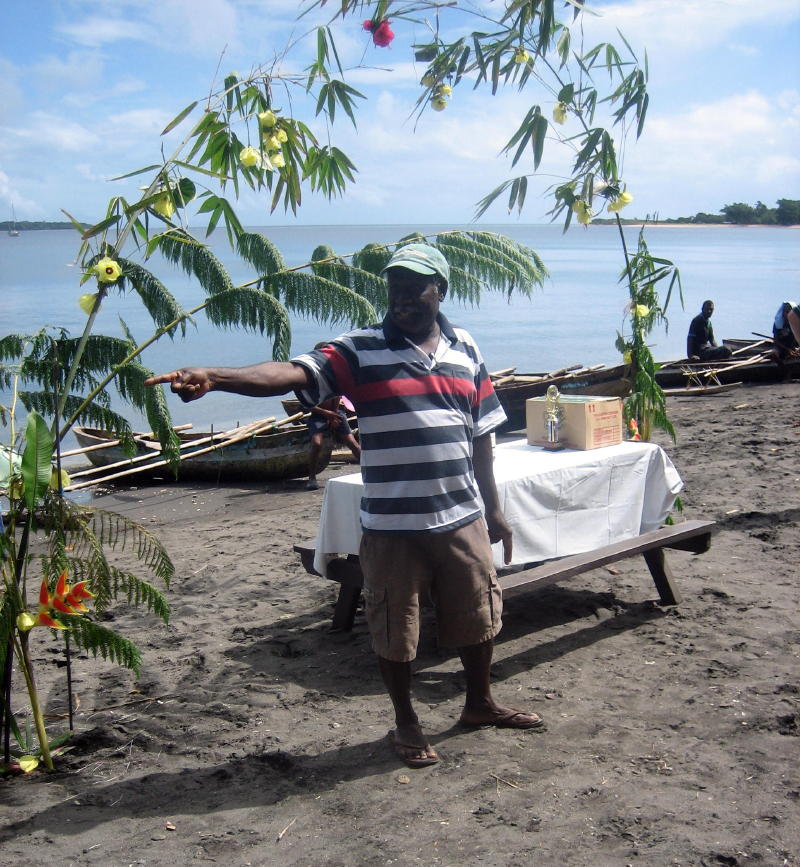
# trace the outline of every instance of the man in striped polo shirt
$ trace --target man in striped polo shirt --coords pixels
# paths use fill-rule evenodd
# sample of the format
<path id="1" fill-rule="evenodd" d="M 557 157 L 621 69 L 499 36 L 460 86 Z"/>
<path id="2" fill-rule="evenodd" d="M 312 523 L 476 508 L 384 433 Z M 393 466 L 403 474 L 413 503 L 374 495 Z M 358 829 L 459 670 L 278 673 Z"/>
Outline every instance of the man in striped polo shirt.
<path id="1" fill-rule="evenodd" d="M 540 716 L 499 705 L 492 696 L 489 682 L 494 638 L 501 626 L 502 599 L 493 564 L 490 542 L 502 542 L 505 562 L 511 559 L 512 535 L 499 507 L 494 477 L 490 434 L 505 418 L 475 342 L 465 330 L 453 327 L 439 310 L 449 283 L 449 264 L 435 247 L 414 243 L 398 248 L 383 273 L 388 282 L 389 311 L 382 323 L 343 334 L 326 346 L 285 363 L 268 362 L 244 368 L 187 368 L 153 378 L 147 384 L 168 382 L 184 401 L 194 400 L 215 389 L 260 397 L 295 391 L 310 406 L 334 394 L 345 394 L 356 407 L 362 451 L 361 470 L 365 488 L 361 506 L 362 539 L 360 551 L 366 613 L 383 680 L 394 706 L 397 727 L 389 733 L 394 750 L 411 768 L 434 764 L 440 759 L 426 739 L 411 701 L 411 661 L 416 657 L 421 605 L 429 599 L 434 602 L 440 644 L 458 648 L 468 684 L 461 725 L 533 728 L 542 725 Z"/>

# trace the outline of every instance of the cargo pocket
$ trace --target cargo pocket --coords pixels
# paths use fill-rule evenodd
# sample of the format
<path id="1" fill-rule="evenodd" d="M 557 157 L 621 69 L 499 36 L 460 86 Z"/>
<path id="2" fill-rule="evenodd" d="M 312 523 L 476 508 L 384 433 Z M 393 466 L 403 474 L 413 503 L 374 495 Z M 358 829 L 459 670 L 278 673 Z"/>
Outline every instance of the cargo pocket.
<path id="1" fill-rule="evenodd" d="M 367 587 L 362 587 L 365 614 L 372 639 L 375 652 L 386 657 L 389 645 L 389 629 L 387 593 L 385 588 L 372 589 Z"/>

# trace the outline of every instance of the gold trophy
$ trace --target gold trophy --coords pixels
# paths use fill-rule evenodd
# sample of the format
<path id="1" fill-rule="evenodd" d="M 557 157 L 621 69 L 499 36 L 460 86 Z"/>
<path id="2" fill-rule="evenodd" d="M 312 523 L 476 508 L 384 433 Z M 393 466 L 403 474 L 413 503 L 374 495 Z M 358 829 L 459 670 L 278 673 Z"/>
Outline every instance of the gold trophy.
<path id="1" fill-rule="evenodd" d="M 543 447 L 548 450 L 559 450 L 565 447 L 559 438 L 559 428 L 561 419 L 563 412 L 560 403 L 560 394 L 558 388 L 554 385 L 550 385 L 546 391 L 545 402 L 545 411 L 544 415 L 545 423 L 545 440 L 543 443 Z"/>

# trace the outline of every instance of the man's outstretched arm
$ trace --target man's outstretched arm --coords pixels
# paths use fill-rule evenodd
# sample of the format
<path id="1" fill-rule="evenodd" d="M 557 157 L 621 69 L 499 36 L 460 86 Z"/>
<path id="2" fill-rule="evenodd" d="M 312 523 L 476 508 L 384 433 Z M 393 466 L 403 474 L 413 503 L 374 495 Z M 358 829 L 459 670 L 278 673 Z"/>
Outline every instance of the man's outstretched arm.
<path id="1" fill-rule="evenodd" d="M 211 391 L 221 391 L 256 397 L 263 397 L 283 394 L 296 389 L 305 389 L 312 385 L 311 376 L 305 368 L 290 362 L 264 362 L 251 366 L 236 368 L 214 367 L 188 367 L 145 379 L 145 385 L 169 384 L 171 391 L 177 394 L 185 402 L 198 399 Z"/>

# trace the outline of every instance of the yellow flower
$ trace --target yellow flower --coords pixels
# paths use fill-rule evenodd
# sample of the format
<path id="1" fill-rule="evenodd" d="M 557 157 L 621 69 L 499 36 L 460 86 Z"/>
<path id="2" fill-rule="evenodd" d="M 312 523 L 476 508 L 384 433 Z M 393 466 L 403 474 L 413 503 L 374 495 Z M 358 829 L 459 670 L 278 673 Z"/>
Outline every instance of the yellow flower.
<path id="1" fill-rule="evenodd" d="M 436 111 L 441 111 L 445 109 L 447 105 L 447 101 L 444 97 L 440 96 L 435 96 L 430 102 L 431 107 Z"/>
<path id="2" fill-rule="evenodd" d="M 649 315 L 651 309 L 647 306 L 642 304 L 637 304 L 634 308 L 635 315 L 638 317 L 643 318 Z"/>
<path id="3" fill-rule="evenodd" d="M 276 133 L 275 137 L 276 137 L 279 143 L 284 143 L 288 141 L 288 135 L 285 130 L 279 129 Z"/>
<path id="4" fill-rule="evenodd" d="M 167 219 L 171 218 L 175 211 L 175 206 L 171 196 L 167 193 L 164 193 L 153 205 L 153 210 L 161 216 Z"/>
<path id="5" fill-rule="evenodd" d="M 523 64 L 528 62 L 530 56 L 528 52 L 521 46 L 515 50 L 513 58 L 513 62 L 516 64 Z"/>
<path id="6" fill-rule="evenodd" d="M 630 364 L 632 360 L 632 354 L 631 350 L 626 350 L 623 354 L 623 362 L 626 364 Z"/>
<path id="7" fill-rule="evenodd" d="M 264 147 L 269 151 L 274 151 L 280 149 L 281 143 L 279 139 L 275 134 L 270 136 L 264 136 L 263 141 Z"/>
<path id="8" fill-rule="evenodd" d="M 633 201 L 633 196 L 627 192 L 622 192 L 607 205 L 607 210 L 612 213 L 616 213 Z"/>
<path id="9" fill-rule="evenodd" d="M 423 76 L 421 80 L 421 84 L 426 87 L 433 87 L 437 80 L 435 75 L 431 72 L 426 72 Z"/>
<path id="10" fill-rule="evenodd" d="M 284 156 L 280 153 L 270 154 L 270 162 L 274 168 L 283 168 L 285 165 L 285 161 Z"/>
<path id="11" fill-rule="evenodd" d="M 446 84 L 442 84 L 438 89 L 438 95 L 445 97 L 450 97 L 452 93 L 452 87 Z"/>
<path id="12" fill-rule="evenodd" d="M 97 297 L 97 293 L 85 293 L 80 296 L 78 300 L 79 306 L 87 316 L 91 314 L 94 308 L 95 302 Z"/>
<path id="13" fill-rule="evenodd" d="M 588 205 L 584 200 L 580 199 L 573 202 L 572 209 L 577 216 L 578 222 L 583 225 L 588 225 L 591 221 L 592 214 Z"/>
<path id="14" fill-rule="evenodd" d="M 259 151 L 252 147 L 248 146 L 240 150 L 239 161 L 244 167 L 252 167 L 259 166 L 261 159 Z"/>
<path id="15" fill-rule="evenodd" d="M 18 628 L 20 632 L 29 632 L 36 624 L 36 619 L 28 612 L 26 611 L 19 614 L 16 619 L 17 628 Z"/>
<path id="16" fill-rule="evenodd" d="M 65 488 L 69 486 L 72 480 L 66 470 L 62 469 L 59 475 L 55 468 L 53 468 L 49 485 L 50 488 L 54 490 L 58 490 L 60 481 L 61 487 Z"/>
<path id="17" fill-rule="evenodd" d="M 117 281 L 122 274 L 122 270 L 119 264 L 114 260 L 108 257 L 103 257 L 94 265 L 93 269 L 99 282 L 104 283 L 113 283 Z"/>
<path id="18" fill-rule="evenodd" d="M 258 114 L 258 118 L 259 122 L 264 129 L 269 129 L 275 126 L 277 118 L 274 112 L 270 110 L 268 110 Z"/>
<path id="19" fill-rule="evenodd" d="M 567 107 L 566 103 L 560 101 L 556 103 L 553 109 L 553 119 L 555 123 L 564 124 L 567 117 Z"/>

